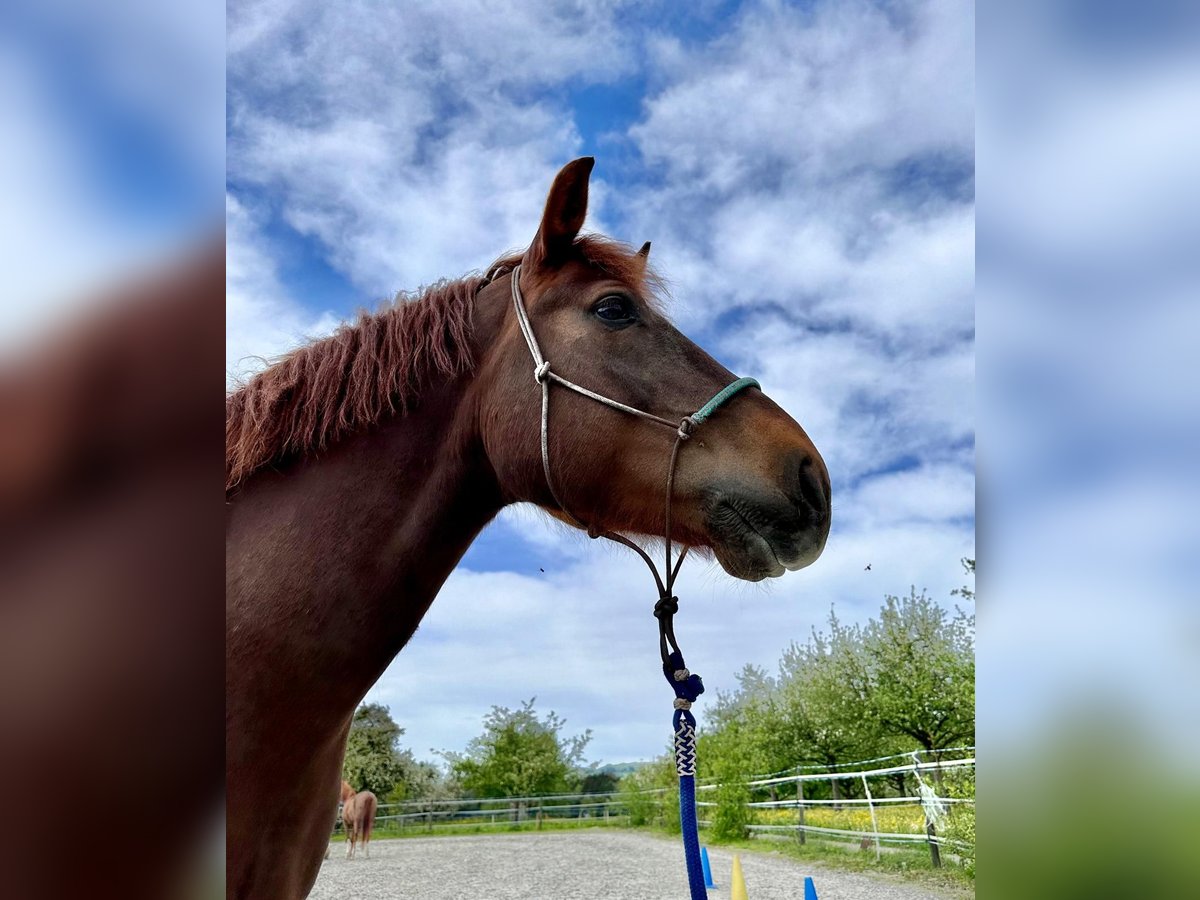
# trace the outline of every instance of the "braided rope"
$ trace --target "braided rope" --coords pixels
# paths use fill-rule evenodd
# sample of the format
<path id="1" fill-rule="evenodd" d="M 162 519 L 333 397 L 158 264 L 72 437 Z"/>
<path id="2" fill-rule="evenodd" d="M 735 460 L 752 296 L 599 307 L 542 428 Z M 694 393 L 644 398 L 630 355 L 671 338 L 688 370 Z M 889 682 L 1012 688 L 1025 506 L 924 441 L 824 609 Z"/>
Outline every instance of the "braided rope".
<path id="1" fill-rule="evenodd" d="M 696 775 L 696 738 L 695 719 L 687 709 L 678 709 L 675 716 L 674 748 L 677 774 L 681 777 Z"/>
<path id="2" fill-rule="evenodd" d="M 680 819 L 691 900 L 708 900 L 699 846 L 695 799 L 695 718 L 686 710 L 680 709 L 674 713 L 676 769 L 679 777 L 680 795 Z"/>

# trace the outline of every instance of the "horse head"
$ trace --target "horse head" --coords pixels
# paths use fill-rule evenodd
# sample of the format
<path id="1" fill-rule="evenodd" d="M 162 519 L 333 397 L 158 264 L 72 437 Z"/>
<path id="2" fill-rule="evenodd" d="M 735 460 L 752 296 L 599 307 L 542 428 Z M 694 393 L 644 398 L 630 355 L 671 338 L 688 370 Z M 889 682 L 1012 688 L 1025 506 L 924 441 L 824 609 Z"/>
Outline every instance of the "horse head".
<path id="1" fill-rule="evenodd" d="M 662 536 L 666 522 L 664 496 L 674 434 L 644 419 L 552 384 L 553 404 L 545 429 L 552 486 L 543 461 L 540 386 L 547 369 L 602 396 L 672 422 L 680 422 L 736 380 L 733 374 L 674 327 L 663 312 L 657 297 L 662 284 L 649 266 L 649 244 L 637 251 L 598 235 L 579 235 L 586 215 L 592 158 L 571 161 L 558 174 L 549 193 L 541 223 L 528 250 L 495 266 L 492 283 L 478 293 L 473 313 L 478 333 L 490 335 L 479 358 L 477 410 L 484 449 L 507 501 L 533 501 L 564 521 L 597 531 Z M 679 543 L 711 550 L 724 569 L 734 577 L 755 581 L 807 566 L 821 554 L 830 528 L 830 480 L 822 457 L 802 427 L 756 386 L 730 399 L 680 445 L 672 492 L 671 538 Z M 509 293 L 518 298 L 548 364 L 535 378 L 530 348 Z M 516 288 L 504 276 L 516 269 Z"/>

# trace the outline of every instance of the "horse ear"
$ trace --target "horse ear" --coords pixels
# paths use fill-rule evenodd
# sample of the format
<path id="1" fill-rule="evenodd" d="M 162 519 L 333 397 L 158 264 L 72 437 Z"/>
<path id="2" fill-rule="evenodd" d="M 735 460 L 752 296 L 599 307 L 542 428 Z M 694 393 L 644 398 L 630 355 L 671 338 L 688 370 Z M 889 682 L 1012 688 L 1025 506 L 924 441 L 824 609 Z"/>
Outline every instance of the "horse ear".
<path id="1" fill-rule="evenodd" d="M 558 266 L 565 261 L 572 245 L 582 226 L 587 213 L 589 177 L 594 165 L 594 157 L 582 157 L 567 164 L 558 173 L 549 192 L 540 226 L 524 260 L 530 268 Z"/>
<path id="2" fill-rule="evenodd" d="M 639 272 L 644 273 L 648 263 L 648 258 L 651 245 L 651 242 L 647 241 L 642 246 L 634 255 L 634 260 Z"/>

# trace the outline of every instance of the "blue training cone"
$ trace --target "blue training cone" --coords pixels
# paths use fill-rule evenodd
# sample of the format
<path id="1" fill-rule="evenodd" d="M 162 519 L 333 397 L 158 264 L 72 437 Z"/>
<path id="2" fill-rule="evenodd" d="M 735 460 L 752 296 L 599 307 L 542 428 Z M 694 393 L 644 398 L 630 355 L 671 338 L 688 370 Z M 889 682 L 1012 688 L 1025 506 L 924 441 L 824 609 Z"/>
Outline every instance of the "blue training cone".
<path id="1" fill-rule="evenodd" d="M 806 877 L 804 881 L 804 900 L 818 900 L 812 877 Z"/>
<path id="2" fill-rule="evenodd" d="M 701 860 L 704 880 L 706 888 L 715 888 L 716 886 L 713 882 L 710 865 L 706 847 L 701 847 Z"/>

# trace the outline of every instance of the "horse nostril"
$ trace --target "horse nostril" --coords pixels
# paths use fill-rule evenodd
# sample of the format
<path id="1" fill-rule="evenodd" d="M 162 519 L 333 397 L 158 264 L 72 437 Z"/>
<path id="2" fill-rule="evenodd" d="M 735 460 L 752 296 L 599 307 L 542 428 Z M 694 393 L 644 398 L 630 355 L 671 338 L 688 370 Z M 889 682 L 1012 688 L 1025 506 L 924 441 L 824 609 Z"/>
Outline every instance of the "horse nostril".
<path id="1" fill-rule="evenodd" d="M 797 472 L 798 493 L 800 498 L 818 518 L 823 518 L 828 512 L 828 499 L 823 476 L 813 456 L 805 455 L 801 460 Z"/>

